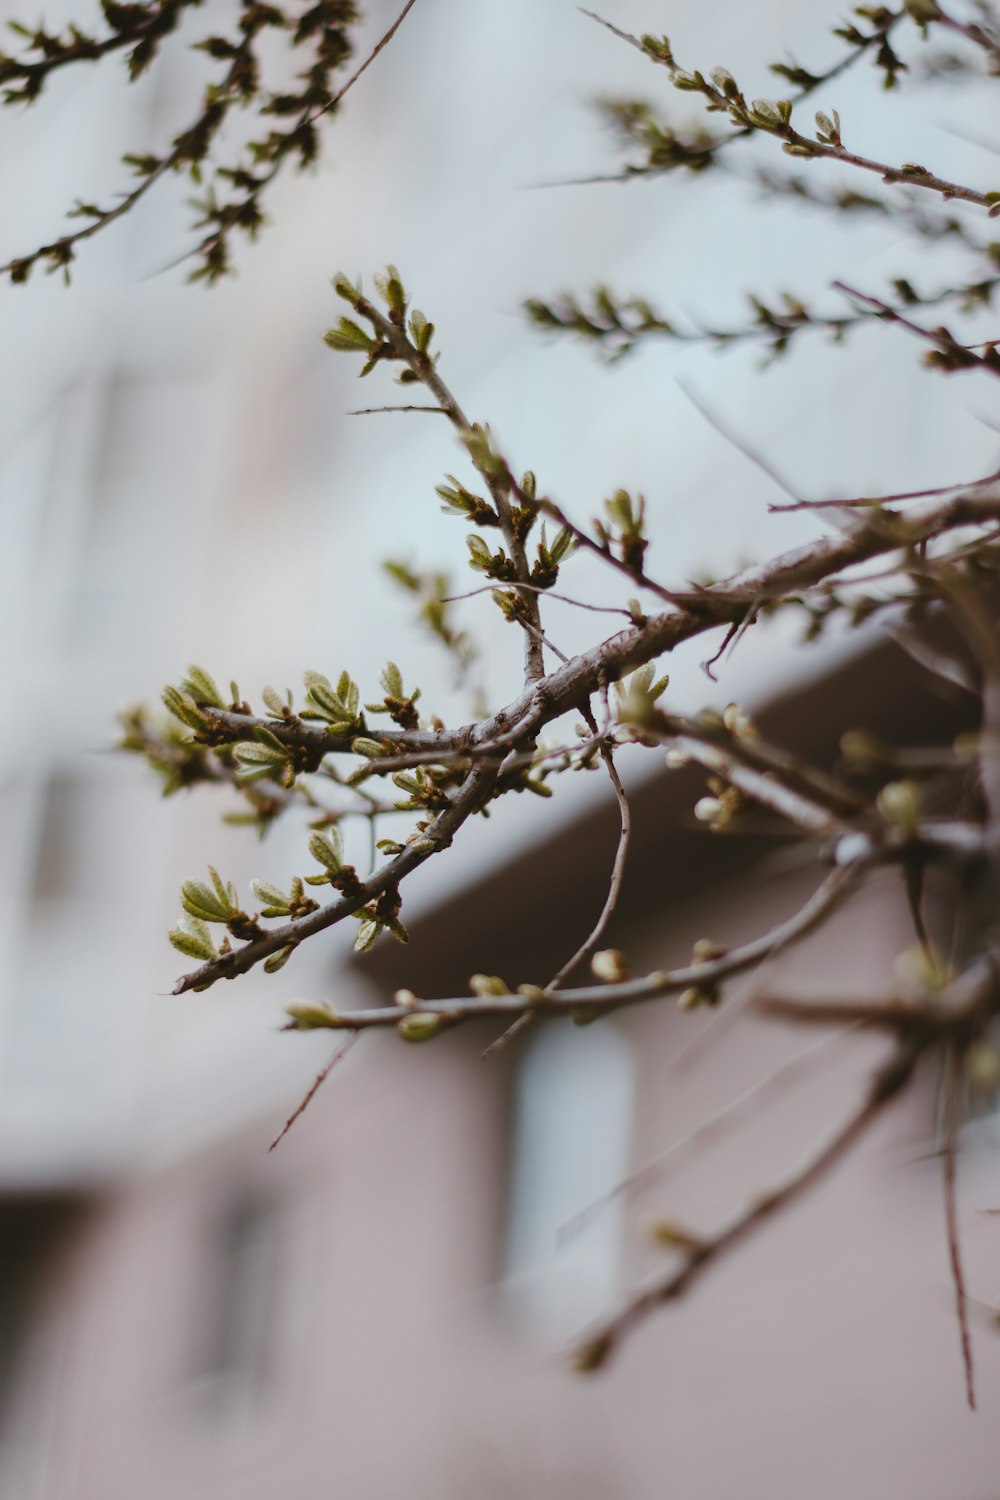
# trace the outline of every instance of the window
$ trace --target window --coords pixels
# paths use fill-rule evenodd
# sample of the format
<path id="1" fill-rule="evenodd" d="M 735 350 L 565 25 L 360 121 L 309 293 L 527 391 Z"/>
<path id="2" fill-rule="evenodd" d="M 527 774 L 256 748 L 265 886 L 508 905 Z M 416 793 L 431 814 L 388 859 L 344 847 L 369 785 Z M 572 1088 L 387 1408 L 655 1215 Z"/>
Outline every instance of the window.
<path id="1" fill-rule="evenodd" d="M 33 887 L 34 902 L 66 899 L 78 894 L 83 862 L 83 803 L 84 788 L 80 778 L 65 770 L 57 770 L 50 777 L 45 788 L 36 847 Z"/>
<path id="2" fill-rule="evenodd" d="M 611 1189 L 627 1174 L 634 1068 L 629 1046 L 615 1026 L 602 1022 L 569 1033 L 561 1027 L 541 1028 L 526 1055 L 515 1088 L 506 1260 L 508 1301 L 516 1316 L 548 1336 L 568 1334 L 611 1302 L 619 1290 L 621 1218 L 618 1204 L 611 1204 L 579 1226 L 570 1222 Z"/>
<path id="3" fill-rule="evenodd" d="M 231 1200 L 213 1226 L 206 1301 L 201 1319 L 195 1383 L 215 1397 L 226 1416 L 246 1416 L 258 1407 L 269 1377 L 272 1340 L 272 1312 L 276 1282 L 277 1218 L 272 1200 L 249 1189 Z M 212 1415 L 219 1414 L 213 1401 Z"/>
<path id="4" fill-rule="evenodd" d="M 51 1289 L 57 1284 L 60 1258 L 79 1231 L 86 1208 L 81 1199 L 42 1196 L 5 1198 L 0 1203 L 0 1359 L 0 1485 L 5 1493 L 26 1500 L 49 1493 L 47 1455 L 51 1452 L 60 1415 L 56 1396 L 66 1329 L 58 1314 L 53 1317 Z"/>

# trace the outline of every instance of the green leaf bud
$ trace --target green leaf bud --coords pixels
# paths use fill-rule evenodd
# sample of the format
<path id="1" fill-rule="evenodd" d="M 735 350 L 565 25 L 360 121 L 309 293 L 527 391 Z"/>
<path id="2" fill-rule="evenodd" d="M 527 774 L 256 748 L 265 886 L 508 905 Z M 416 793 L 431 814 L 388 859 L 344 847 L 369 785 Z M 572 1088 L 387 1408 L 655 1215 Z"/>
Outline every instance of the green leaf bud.
<path id="1" fill-rule="evenodd" d="M 189 664 L 187 677 L 182 683 L 182 687 L 190 698 L 197 704 L 203 704 L 219 708 L 225 707 L 220 691 L 210 674 L 199 666 Z"/>
<path id="2" fill-rule="evenodd" d="M 355 307 L 361 299 L 362 289 L 360 277 L 356 284 L 351 282 L 343 273 L 338 272 L 334 277 L 332 284 L 335 291 L 338 295 Z"/>
<path id="3" fill-rule="evenodd" d="M 376 274 L 373 279 L 378 293 L 386 303 L 390 311 L 398 320 L 405 314 L 406 302 L 406 294 L 398 270 L 392 265 L 388 265 L 383 272 Z"/>
<path id="4" fill-rule="evenodd" d="M 378 345 L 378 340 L 365 332 L 360 326 L 350 319 L 343 317 L 338 320 L 336 328 L 327 330 L 322 337 L 327 346 L 339 352 L 360 352 L 371 353 Z"/>
<path id="5" fill-rule="evenodd" d="M 354 944 L 354 951 L 359 952 L 368 952 L 373 948 L 382 930 L 383 924 L 379 919 L 367 918 L 361 922 Z"/>
<path id="6" fill-rule="evenodd" d="M 191 698 L 179 692 L 175 687 L 169 685 L 162 690 L 162 701 L 169 712 L 188 727 L 196 731 L 205 730 L 208 722 Z"/>
<path id="7" fill-rule="evenodd" d="M 177 928 L 170 931 L 169 939 L 174 948 L 186 956 L 205 961 L 211 961 L 219 956 L 207 927 L 203 921 L 190 914 L 182 918 Z"/>
<path id="8" fill-rule="evenodd" d="M 297 1030 L 334 1029 L 343 1028 L 343 1020 L 332 1006 L 305 1001 L 292 1001 L 284 1006 L 285 1013 L 295 1022 Z"/>
<path id="9" fill-rule="evenodd" d="M 242 764 L 272 768 L 283 764 L 287 757 L 287 752 L 279 742 L 278 747 L 255 740 L 237 742 L 233 747 L 234 757 Z"/>
<path id="10" fill-rule="evenodd" d="M 480 997 L 500 997 L 510 995 L 511 991 L 502 978 L 483 974 L 475 974 L 470 977 L 469 986 L 471 993 Z"/>
<path id="11" fill-rule="evenodd" d="M 276 972 L 283 968 L 294 951 L 295 944 L 289 944 L 266 958 L 263 964 L 264 971 L 268 973 Z"/>
<path id="12" fill-rule="evenodd" d="M 343 841 L 339 828 L 334 825 L 328 829 L 314 832 L 309 839 L 308 848 L 314 859 L 333 873 L 338 873 L 343 866 Z"/>
<path id="13" fill-rule="evenodd" d="M 444 1028 L 446 1024 L 444 1017 L 432 1013 L 416 1012 L 400 1019 L 397 1025 L 397 1031 L 401 1038 L 407 1042 L 416 1043 L 427 1041 L 438 1035 Z"/>
<path id="14" fill-rule="evenodd" d="M 877 797 L 877 805 L 883 816 L 907 838 L 914 838 L 919 831 L 921 810 L 921 790 L 918 784 L 909 780 L 891 782 L 883 788 Z"/>
<path id="15" fill-rule="evenodd" d="M 729 71 L 721 67 L 717 67 L 711 70 L 711 79 L 715 87 L 729 99 L 738 97 L 740 92 L 735 80 Z"/>
<path id="16" fill-rule="evenodd" d="M 377 759 L 383 757 L 386 753 L 382 744 L 369 738 L 360 736 L 351 741 L 351 749 L 353 753 L 368 759 Z"/>
<path id="17" fill-rule="evenodd" d="M 220 899 L 216 893 L 203 883 L 195 880 L 185 880 L 182 885 L 181 892 L 182 904 L 186 912 L 193 917 L 202 921 L 224 923 L 228 920 L 231 910 L 227 902 Z"/>
<path id="18" fill-rule="evenodd" d="M 278 717 L 284 717 L 286 708 L 291 709 L 291 693 L 286 700 L 280 696 L 273 687 L 265 686 L 262 691 L 262 700 L 271 714 Z"/>

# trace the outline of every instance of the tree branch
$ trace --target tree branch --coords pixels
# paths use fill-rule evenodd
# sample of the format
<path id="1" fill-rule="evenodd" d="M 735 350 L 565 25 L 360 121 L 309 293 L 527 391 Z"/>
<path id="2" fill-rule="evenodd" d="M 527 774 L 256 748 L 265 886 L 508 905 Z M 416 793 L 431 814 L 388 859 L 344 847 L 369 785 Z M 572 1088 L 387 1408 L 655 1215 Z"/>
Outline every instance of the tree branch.
<path id="1" fill-rule="evenodd" d="M 690 1239 L 681 1268 L 645 1287 L 613 1318 L 581 1346 L 577 1358 L 577 1367 L 588 1372 L 604 1366 L 627 1334 L 660 1306 L 683 1295 L 710 1266 L 733 1250 L 770 1219 L 799 1199 L 839 1162 L 909 1082 L 922 1051 L 916 1044 L 902 1044 L 878 1071 L 863 1102 L 827 1144 L 779 1187 L 759 1197 L 746 1211 L 719 1233 L 707 1239 Z"/>

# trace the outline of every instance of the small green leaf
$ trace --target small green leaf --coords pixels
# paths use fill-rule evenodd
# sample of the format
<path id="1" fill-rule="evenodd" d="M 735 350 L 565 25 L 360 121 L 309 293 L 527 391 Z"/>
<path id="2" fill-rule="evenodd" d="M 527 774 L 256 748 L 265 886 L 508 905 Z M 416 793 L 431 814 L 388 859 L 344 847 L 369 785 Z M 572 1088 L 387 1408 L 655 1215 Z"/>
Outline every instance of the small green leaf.
<path id="1" fill-rule="evenodd" d="M 194 880 L 185 880 L 182 885 L 181 892 L 182 904 L 186 912 L 196 919 L 203 921 L 225 923 L 231 914 L 228 903 L 205 884 Z"/>
<path id="2" fill-rule="evenodd" d="M 377 346 L 378 340 L 366 333 L 359 325 L 349 318 L 341 317 L 335 328 L 326 331 L 323 336 L 327 346 L 339 352 L 360 352 L 371 353 Z"/>
<path id="3" fill-rule="evenodd" d="M 275 746 L 254 741 L 239 741 L 233 747 L 233 755 L 242 764 L 271 768 L 283 764 L 286 758 L 286 751 L 279 743 Z"/>
<path id="4" fill-rule="evenodd" d="M 188 727 L 196 731 L 207 729 L 207 720 L 190 697 L 180 692 L 174 687 L 169 685 L 162 690 L 162 700 L 168 711 Z"/>
<path id="5" fill-rule="evenodd" d="M 293 953 L 295 945 L 290 944 L 270 955 L 264 962 L 263 967 L 265 972 L 270 973 L 276 972 L 284 966 Z"/>
<path id="6" fill-rule="evenodd" d="M 372 949 L 382 929 L 383 923 L 376 919 L 368 919 L 362 920 L 354 945 L 355 952 L 367 952 Z"/>
<path id="7" fill-rule="evenodd" d="M 374 759 L 381 758 L 386 752 L 381 744 L 369 738 L 363 737 L 357 737 L 351 743 L 352 752 L 367 759 Z"/>
<path id="8" fill-rule="evenodd" d="M 189 665 L 187 678 L 183 680 L 182 687 L 191 699 L 197 704 L 204 704 L 223 709 L 226 705 L 214 680 L 208 672 L 196 665 Z"/>
<path id="9" fill-rule="evenodd" d="M 266 909 L 262 914 L 266 916 L 279 915 L 288 915 L 290 908 L 289 898 L 280 889 L 271 883 L 260 879 L 251 879 L 250 888 L 254 896 Z"/>
<path id="10" fill-rule="evenodd" d="M 199 918 L 190 914 L 181 918 L 179 926 L 169 932 L 169 939 L 174 948 L 186 956 L 205 961 L 211 961 L 219 956 L 207 927 Z"/>
<path id="11" fill-rule="evenodd" d="M 338 873 L 343 864 L 343 841 L 339 828 L 333 826 L 326 830 L 313 832 L 308 845 L 311 855 L 332 873 Z M 307 877 L 311 883 L 315 882 L 315 877 Z"/>
<path id="12" fill-rule="evenodd" d="M 291 707 L 291 693 L 285 701 L 272 687 L 266 685 L 262 691 L 262 698 L 265 705 L 271 714 L 277 717 L 284 717 L 285 709 Z"/>

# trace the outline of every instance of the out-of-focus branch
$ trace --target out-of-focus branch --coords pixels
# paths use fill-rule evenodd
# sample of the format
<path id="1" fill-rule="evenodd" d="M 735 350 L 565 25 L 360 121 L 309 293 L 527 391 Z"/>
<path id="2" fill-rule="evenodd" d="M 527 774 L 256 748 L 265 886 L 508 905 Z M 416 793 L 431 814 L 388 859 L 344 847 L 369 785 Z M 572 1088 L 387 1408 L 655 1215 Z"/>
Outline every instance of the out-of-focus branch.
<path id="1" fill-rule="evenodd" d="M 991 342 L 974 347 L 961 344 L 946 327 L 925 328 L 882 300 L 860 291 L 840 281 L 834 281 L 833 287 L 852 299 L 874 309 L 877 315 L 885 320 L 901 327 L 914 336 L 934 346 L 924 361 L 929 367 L 949 373 L 977 368 L 995 376 L 1000 376 L 1000 356 Z M 981 354 L 976 352 L 977 347 L 984 348 Z"/>
<path id="2" fill-rule="evenodd" d="M 645 1287 L 580 1347 L 576 1365 L 586 1373 L 603 1367 L 628 1334 L 658 1308 L 682 1296 L 713 1265 L 749 1238 L 752 1233 L 807 1193 L 841 1160 L 910 1081 L 923 1048 L 911 1041 L 900 1045 L 878 1071 L 861 1105 L 814 1156 L 777 1188 L 758 1196 L 748 1209 L 719 1233 L 703 1239 L 692 1235 L 676 1238 L 684 1259 L 679 1269 Z"/>
<path id="3" fill-rule="evenodd" d="M 223 76 L 205 88 L 201 109 L 192 123 L 173 137 L 169 149 L 159 154 L 130 154 L 123 160 L 140 180 L 110 207 L 79 201 L 71 212 L 83 225 L 8 261 L 0 270 L 15 283 L 26 281 L 39 262 L 67 276 L 80 246 L 130 212 L 160 180 L 172 173 L 189 172 L 197 183 L 207 174 L 211 184 L 196 204 L 195 228 L 205 232 L 180 261 L 197 260 L 191 279 L 213 282 L 232 270 L 231 240 L 237 231 L 253 239 L 264 223 L 263 202 L 268 188 L 291 162 L 304 169 L 317 161 L 321 146 L 318 123 L 333 111 L 393 37 L 416 2 L 411 0 L 340 89 L 331 87 L 335 75 L 351 57 L 351 29 L 359 20 L 354 0 L 319 0 L 294 19 L 280 6 L 241 0 L 234 36 L 209 35 L 196 46 L 224 68 Z M 97 62 L 114 51 L 129 48 L 129 77 L 135 80 L 153 63 L 162 40 L 175 29 L 183 11 L 199 5 L 202 0 L 159 0 L 159 4 L 106 4 L 103 11 L 113 31 L 100 41 L 71 26 L 66 35 L 17 27 L 29 40 L 29 55 L 21 59 L 0 55 L 0 86 L 6 85 L 5 102 L 33 102 L 50 73 L 73 62 Z M 293 57 L 308 53 L 307 65 L 286 90 L 271 92 L 262 83 L 264 52 L 259 43 L 269 31 L 287 37 Z M 215 156 L 225 124 L 237 108 L 251 108 L 259 119 L 260 131 L 228 166 Z"/>
<path id="4" fill-rule="evenodd" d="M 945 1116 L 942 1158 L 946 1229 L 950 1269 L 955 1293 L 956 1314 L 966 1389 L 966 1399 L 970 1410 L 976 1410 L 974 1365 L 968 1317 L 968 1298 L 961 1253 L 956 1195 L 956 1143 L 958 1127 L 958 1089 L 961 1072 L 957 1052 L 952 1046 L 947 1052 L 944 1084 L 945 1092 L 944 1110 Z"/>

